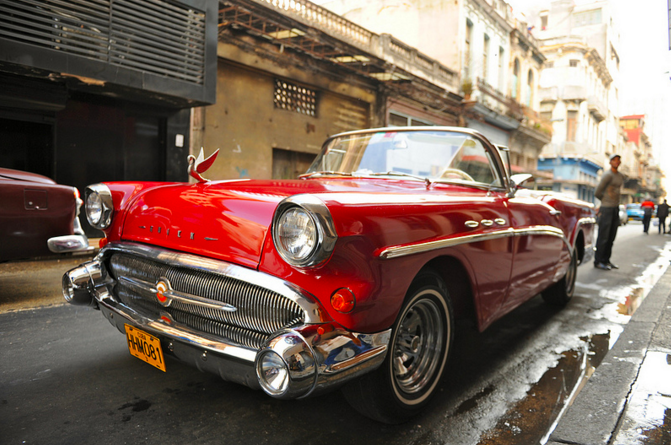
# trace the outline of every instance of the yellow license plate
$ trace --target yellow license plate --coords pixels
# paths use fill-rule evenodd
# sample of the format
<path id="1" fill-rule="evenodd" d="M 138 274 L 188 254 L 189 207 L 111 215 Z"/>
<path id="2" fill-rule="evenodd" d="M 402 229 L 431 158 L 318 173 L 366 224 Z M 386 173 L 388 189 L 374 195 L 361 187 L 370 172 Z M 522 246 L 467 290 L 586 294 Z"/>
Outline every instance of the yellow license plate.
<path id="1" fill-rule="evenodd" d="M 166 372 L 164 358 L 159 339 L 141 330 L 127 324 L 125 324 L 125 328 L 129 350 L 132 355 L 149 364 L 165 372 Z"/>

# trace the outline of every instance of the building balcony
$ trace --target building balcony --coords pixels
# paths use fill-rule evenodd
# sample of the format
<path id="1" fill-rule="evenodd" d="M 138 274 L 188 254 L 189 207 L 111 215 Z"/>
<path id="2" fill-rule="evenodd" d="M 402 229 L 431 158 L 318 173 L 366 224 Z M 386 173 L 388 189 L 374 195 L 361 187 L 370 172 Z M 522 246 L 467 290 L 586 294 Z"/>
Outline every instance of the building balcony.
<path id="1" fill-rule="evenodd" d="M 552 124 L 549 120 L 542 118 L 540 114 L 529 107 L 521 104 L 521 109 L 523 113 L 522 125 L 530 129 L 534 130 L 543 134 L 542 139 L 548 139 L 544 142 L 549 144 L 553 133 L 553 128 Z"/>
<path id="2" fill-rule="evenodd" d="M 600 99 L 595 96 L 589 96 L 587 100 L 588 104 L 588 108 L 590 112 L 598 122 L 603 121 L 607 116 L 607 111 L 606 107 Z"/>
<path id="3" fill-rule="evenodd" d="M 557 158 L 561 157 L 572 158 L 582 158 L 590 161 L 598 165 L 602 165 L 604 161 L 604 155 L 596 151 L 591 144 L 582 142 L 576 142 L 564 141 L 559 143 L 551 143 L 546 145 L 543 149 L 541 156 L 547 158 Z"/>
<path id="4" fill-rule="evenodd" d="M 318 59 L 327 60 L 366 76 L 371 77 L 383 82 L 408 82 L 415 76 L 442 88 L 453 94 L 458 94 L 458 74 L 434 59 L 388 34 L 376 34 L 319 5 L 306 0 L 279 1 L 273 0 L 253 0 L 253 9 L 244 2 L 235 1 L 220 9 L 220 33 L 223 28 L 245 29 L 254 35 L 259 35 L 282 46 L 306 53 Z"/>
<path id="5" fill-rule="evenodd" d="M 566 85 L 562 87 L 560 97 L 563 100 L 575 100 L 582 101 L 587 100 L 588 95 L 584 86 L 580 85 Z"/>
<path id="6" fill-rule="evenodd" d="M 511 118 L 519 121 L 524 117 L 524 113 L 520 104 L 480 78 L 478 78 L 475 86 L 478 93 L 475 98 L 481 103 L 491 109 Z"/>
<path id="7" fill-rule="evenodd" d="M 558 87 L 549 87 L 547 88 L 538 88 L 538 97 L 541 102 L 557 102 L 558 98 Z"/>

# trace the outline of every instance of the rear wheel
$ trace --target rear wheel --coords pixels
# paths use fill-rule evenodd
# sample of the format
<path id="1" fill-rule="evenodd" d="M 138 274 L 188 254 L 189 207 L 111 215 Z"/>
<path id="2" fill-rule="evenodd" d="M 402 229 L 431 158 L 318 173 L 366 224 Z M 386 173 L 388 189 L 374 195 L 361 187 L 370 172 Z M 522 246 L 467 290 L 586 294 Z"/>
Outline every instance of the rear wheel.
<path id="1" fill-rule="evenodd" d="M 343 388 L 343 392 L 349 403 L 363 415 L 385 423 L 400 423 L 408 420 L 423 409 L 434 394 L 445 367 L 451 346 L 453 325 L 453 312 L 445 284 L 439 276 L 432 272 L 424 272 L 419 274 L 411 286 L 393 329 L 387 356 L 383 364 L 375 371 L 366 375 Z"/>
<path id="2" fill-rule="evenodd" d="M 559 281 L 541 293 L 546 303 L 556 306 L 565 306 L 570 301 L 573 296 L 575 288 L 575 284 L 577 273 L 577 253 L 575 248 L 572 253 L 570 263 L 566 275 Z"/>

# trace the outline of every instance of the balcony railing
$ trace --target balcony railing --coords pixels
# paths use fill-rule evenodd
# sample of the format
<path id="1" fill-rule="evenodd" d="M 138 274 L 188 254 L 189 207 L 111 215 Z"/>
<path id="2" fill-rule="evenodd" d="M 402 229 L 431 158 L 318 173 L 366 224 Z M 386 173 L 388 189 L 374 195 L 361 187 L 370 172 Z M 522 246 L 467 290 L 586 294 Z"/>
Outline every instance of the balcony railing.
<path id="1" fill-rule="evenodd" d="M 478 77 L 477 82 L 477 90 L 480 91 L 483 96 L 493 99 L 500 104 L 504 106 L 504 113 L 516 119 L 522 119 L 524 115 L 521 104 L 520 104 L 513 99 L 507 96 L 492 86 L 487 83 L 482 79 Z"/>
<path id="2" fill-rule="evenodd" d="M 253 0 L 254 2 L 267 5 L 283 13 L 288 16 L 298 19 L 304 23 L 308 24 L 325 31 L 329 34 L 343 40 L 366 46 L 370 45 L 372 39 L 375 34 L 368 30 L 323 7 L 306 0 Z"/>
<path id="3" fill-rule="evenodd" d="M 457 73 L 437 61 L 387 34 L 376 34 L 323 7 L 306 0 L 235 0 L 227 2 L 235 6 L 222 9 L 220 22 L 248 28 L 273 40 L 280 40 L 283 45 L 295 47 L 320 58 L 327 58 L 333 62 L 346 66 L 361 66 L 361 70 L 380 80 L 403 80 L 409 77 L 402 75 L 401 70 L 426 80 L 453 93 L 457 93 Z M 292 25 L 275 21 L 270 26 L 266 26 L 269 22 L 268 15 L 259 13 L 260 8 L 273 11 L 299 23 Z M 309 27 L 348 45 L 339 44 L 309 32 Z M 374 65 L 379 71 L 368 69 Z M 400 68 L 395 71 L 389 66 Z M 294 25 L 304 29 L 293 28 Z"/>
<path id="4" fill-rule="evenodd" d="M 528 127 L 541 132 L 551 138 L 553 131 L 552 123 L 548 120 L 542 117 L 539 113 L 527 106 L 521 104 L 521 108 L 524 115 L 523 124 Z"/>

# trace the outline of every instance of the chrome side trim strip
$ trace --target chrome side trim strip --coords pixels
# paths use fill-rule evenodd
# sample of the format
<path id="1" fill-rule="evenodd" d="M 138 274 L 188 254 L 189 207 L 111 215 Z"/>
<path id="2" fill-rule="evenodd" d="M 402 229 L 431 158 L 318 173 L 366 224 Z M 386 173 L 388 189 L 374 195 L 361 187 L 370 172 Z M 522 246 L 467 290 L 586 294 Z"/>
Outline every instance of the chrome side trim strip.
<path id="1" fill-rule="evenodd" d="M 452 238 L 433 241 L 404 246 L 395 246 L 384 249 L 378 256 L 382 259 L 387 259 L 396 258 L 409 255 L 466 244 L 517 236 L 532 235 L 540 235 L 553 236 L 562 239 L 568 247 L 571 252 L 572 250 L 571 245 L 561 229 L 551 226 L 532 226 L 527 228 L 517 229 L 509 228 L 485 233 L 461 236 Z"/>
<path id="2" fill-rule="evenodd" d="M 596 218 L 592 217 L 586 217 L 578 220 L 577 225 L 578 226 L 580 226 L 584 224 L 596 224 L 597 221 Z"/>
<path id="3" fill-rule="evenodd" d="M 136 255 L 175 267 L 189 268 L 232 278 L 273 291 L 296 303 L 302 308 L 305 315 L 305 323 L 320 323 L 332 320 L 319 305 L 314 297 L 298 287 L 279 278 L 257 271 L 232 264 L 221 260 L 217 260 L 186 253 L 177 252 L 130 242 L 113 242 L 104 247 L 99 254 L 99 258 L 110 254 L 114 251 L 122 252 Z"/>

